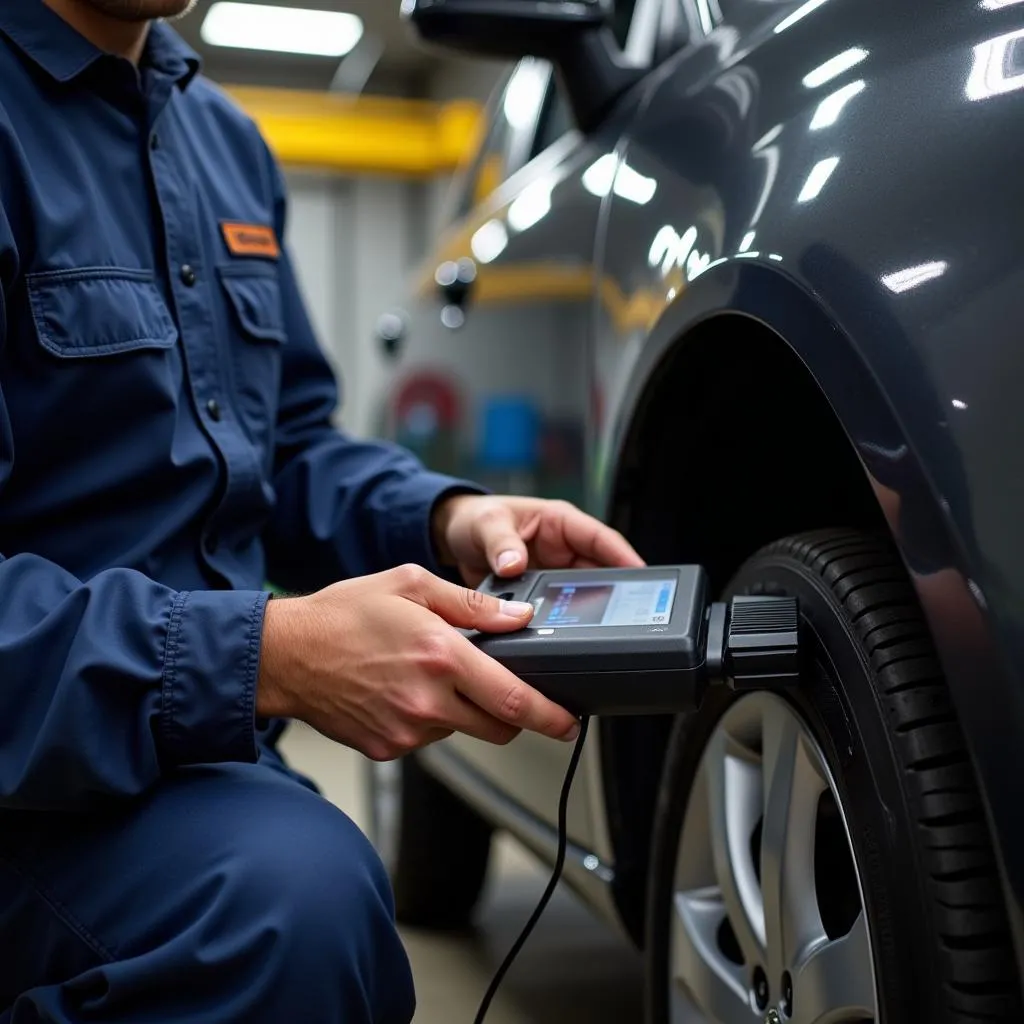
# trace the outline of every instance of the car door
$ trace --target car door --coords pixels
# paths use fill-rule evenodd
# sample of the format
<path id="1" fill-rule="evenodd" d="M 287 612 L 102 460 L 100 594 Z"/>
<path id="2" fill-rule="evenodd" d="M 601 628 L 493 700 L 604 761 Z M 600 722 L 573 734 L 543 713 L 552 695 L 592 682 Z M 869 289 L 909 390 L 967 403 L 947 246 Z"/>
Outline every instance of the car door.
<path id="1" fill-rule="evenodd" d="M 431 467 L 471 477 L 499 491 L 565 498 L 585 506 L 591 505 L 586 452 L 594 400 L 587 346 L 598 283 L 593 265 L 602 207 L 616 186 L 615 146 L 631 114 L 626 108 L 587 137 L 575 130 L 550 66 L 528 58 L 512 70 L 489 105 L 488 125 L 478 154 L 452 189 L 449 223 L 416 279 L 407 303 L 407 326 L 397 355 L 389 405 L 389 434 L 421 455 Z M 570 754 L 564 745 L 525 734 L 507 748 L 499 748 L 456 736 L 442 745 L 525 809 L 544 820 L 554 821 L 558 784 Z M 629 59 L 649 61 L 653 38 L 648 26 L 662 0 L 628 0 L 617 7 L 615 29 Z M 578 843 L 590 844 L 597 828 L 584 784 L 570 811 L 569 832 Z"/>
<path id="2" fill-rule="evenodd" d="M 592 357 L 593 316 L 603 284 L 594 268 L 603 214 L 614 195 L 641 206 L 651 201 L 655 182 L 621 165 L 616 148 L 642 100 L 646 86 L 640 84 L 595 131 L 585 136 L 576 130 L 549 67 L 528 59 L 514 68 L 490 104 L 488 126 L 479 152 L 452 192 L 450 222 L 416 280 L 409 304 L 408 330 L 397 363 L 392 399 L 392 436 L 417 449 L 430 465 L 477 479 L 498 490 L 564 497 L 596 511 L 602 470 L 592 457 L 600 400 Z M 452 737 L 433 756 L 454 756 L 529 813 L 549 823 L 555 820 L 558 790 L 571 751 L 563 745 L 525 734 L 507 748 L 496 748 L 465 737 Z M 625 60 L 646 69 L 676 47 L 685 30 L 676 0 L 628 0 L 617 5 L 615 30 Z M 605 828 L 597 743 L 586 754 L 569 809 L 569 835 L 576 843 L 603 856 L 611 855 Z"/>

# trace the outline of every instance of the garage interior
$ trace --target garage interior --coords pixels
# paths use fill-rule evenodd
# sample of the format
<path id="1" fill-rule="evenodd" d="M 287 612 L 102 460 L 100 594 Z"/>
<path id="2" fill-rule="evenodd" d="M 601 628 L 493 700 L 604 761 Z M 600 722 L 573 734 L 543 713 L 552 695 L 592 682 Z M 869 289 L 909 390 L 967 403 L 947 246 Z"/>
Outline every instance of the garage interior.
<path id="1" fill-rule="evenodd" d="M 1024 448 L 1021 444 L 1023 260 L 1012 243 L 1024 146 L 1024 0 L 865 5 L 849 0 L 14 0 L 0 4 L 0 1024 L 114 1022 L 474 1024 L 1013 1024 L 1024 1022 L 1024 841 L 1019 764 L 1024 722 Z"/>

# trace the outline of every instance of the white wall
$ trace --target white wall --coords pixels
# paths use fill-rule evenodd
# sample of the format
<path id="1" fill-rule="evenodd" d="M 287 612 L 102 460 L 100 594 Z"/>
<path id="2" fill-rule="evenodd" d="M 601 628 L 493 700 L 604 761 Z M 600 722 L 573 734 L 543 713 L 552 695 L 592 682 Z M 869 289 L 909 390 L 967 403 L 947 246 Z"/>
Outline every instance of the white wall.
<path id="1" fill-rule="evenodd" d="M 425 233 L 416 220 L 423 216 L 422 205 L 414 203 L 413 189 L 418 187 L 400 179 L 370 178 L 343 179 L 333 175 L 288 174 L 290 208 L 287 238 L 312 321 L 323 348 L 341 379 L 343 401 L 339 416 L 340 425 L 357 435 L 373 434 L 388 372 L 375 339 L 375 323 L 380 314 L 392 308 L 402 295 L 411 266 L 413 244 Z"/>

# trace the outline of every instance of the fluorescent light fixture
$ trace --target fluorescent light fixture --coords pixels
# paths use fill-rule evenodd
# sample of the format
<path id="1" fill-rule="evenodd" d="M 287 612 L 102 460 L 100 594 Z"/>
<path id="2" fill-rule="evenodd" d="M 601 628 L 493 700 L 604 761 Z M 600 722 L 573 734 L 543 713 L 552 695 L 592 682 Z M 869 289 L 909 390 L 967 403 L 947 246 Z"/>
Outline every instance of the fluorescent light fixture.
<path id="1" fill-rule="evenodd" d="M 783 258 L 780 254 L 772 253 L 768 253 L 768 259 L 774 261 L 779 262 L 783 262 Z"/>
<path id="2" fill-rule="evenodd" d="M 352 13 L 273 6 L 255 3 L 226 2 L 222 0 L 212 5 L 201 27 L 201 37 L 208 45 L 341 58 L 349 53 L 363 37 L 363 21 Z"/>
<path id="3" fill-rule="evenodd" d="M 993 38 L 974 47 L 973 63 L 966 87 L 967 98 L 971 100 L 984 99 L 1019 89 L 1024 87 L 1024 71 L 1007 76 L 1008 55 L 1012 46 L 1024 37 L 1024 29 Z"/>
<path id="4" fill-rule="evenodd" d="M 811 13 L 823 4 L 826 0 L 809 0 L 775 25 L 774 30 L 775 33 L 780 33 L 786 30 Z"/>
<path id="5" fill-rule="evenodd" d="M 818 196 L 834 171 L 839 162 L 839 157 L 834 156 L 822 160 L 813 166 L 797 198 L 797 202 L 802 203 L 809 202 Z"/>
<path id="6" fill-rule="evenodd" d="M 852 47 L 825 62 L 806 74 L 802 80 L 803 84 L 809 88 L 815 88 L 833 79 L 863 61 L 868 55 L 868 51 L 859 47 Z"/>
<path id="7" fill-rule="evenodd" d="M 966 410 L 968 407 L 966 402 L 961 399 L 954 398 L 951 403 L 953 407 L 959 410 Z"/>
<path id="8" fill-rule="evenodd" d="M 612 191 L 620 197 L 641 205 L 649 203 L 657 191 L 657 183 L 654 179 L 641 174 L 624 162 L 620 164 L 615 154 L 604 154 L 582 174 L 582 184 L 587 191 L 600 198 L 607 197 Z"/>
<path id="9" fill-rule="evenodd" d="M 996 10 L 1016 4 L 1024 1 L 1024 0 L 983 0 L 980 4 L 981 8 L 987 10 Z"/>
<path id="10" fill-rule="evenodd" d="M 744 252 L 748 251 L 753 243 L 756 233 L 753 231 L 748 231 L 743 237 L 738 248 L 738 252 Z"/>
<path id="11" fill-rule="evenodd" d="M 944 274 L 948 268 L 948 263 L 944 261 L 933 261 L 910 267 L 881 277 L 883 284 L 891 291 L 897 294 L 907 291 Z"/>
<path id="12" fill-rule="evenodd" d="M 834 125 L 838 119 L 847 103 L 865 88 L 866 82 L 861 79 L 849 83 L 827 97 L 818 105 L 810 123 L 810 130 L 817 130 Z"/>
<path id="13" fill-rule="evenodd" d="M 470 242 L 470 248 L 477 261 L 484 264 L 490 263 L 500 255 L 508 245 L 509 237 L 504 224 L 499 220 L 491 219 L 479 228 L 473 235 Z"/>
<path id="14" fill-rule="evenodd" d="M 551 209 L 552 185 L 546 181 L 538 181 L 529 185 L 512 203 L 507 212 L 507 222 L 513 230 L 521 232 L 535 225 L 549 213 Z"/>
<path id="15" fill-rule="evenodd" d="M 750 251 L 745 251 L 739 252 L 735 254 L 735 258 L 756 258 L 760 256 L 760 252 L 755 250 Z"/>

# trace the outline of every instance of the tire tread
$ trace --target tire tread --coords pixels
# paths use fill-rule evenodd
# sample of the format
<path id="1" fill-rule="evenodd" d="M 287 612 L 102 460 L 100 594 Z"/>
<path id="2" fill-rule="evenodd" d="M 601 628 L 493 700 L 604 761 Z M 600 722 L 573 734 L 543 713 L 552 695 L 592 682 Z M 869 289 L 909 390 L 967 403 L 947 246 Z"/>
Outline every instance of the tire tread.
<path id="1" fill-rule="evenodd" d="M 944 985 L 953 1021 L 1024 1021 L 1008 922 L 981 799 L 964 738 L 916 595 L 898 556 L 889 543 L 847 531 L 827 530 L 779 541 L 762 550 L 761 555 L 797 559 L 822 580 L 842 606 L 869 659 L 879 703 L 889 724 L 892 743 L 906 782 L 908 805 L 921 838 L 924 874 L 945 963 Z"/>

